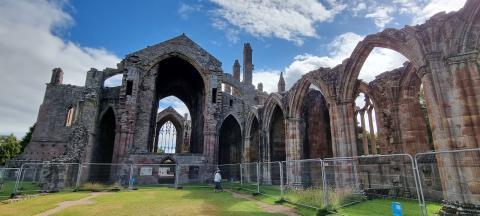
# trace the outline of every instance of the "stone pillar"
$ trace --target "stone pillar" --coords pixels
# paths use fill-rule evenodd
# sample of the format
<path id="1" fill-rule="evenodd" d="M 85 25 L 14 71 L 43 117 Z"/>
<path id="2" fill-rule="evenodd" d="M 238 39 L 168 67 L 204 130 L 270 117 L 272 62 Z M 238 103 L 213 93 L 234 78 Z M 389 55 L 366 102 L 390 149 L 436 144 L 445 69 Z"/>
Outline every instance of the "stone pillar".
<path id="1" fill-rule="evenodd" d="M 369 151 L 368 142 L 367 134 L 365 120 L 365 110 L 361 110 L 359 111 L 361 120 L 362 134 L 362 141 L 363 151 L 363 155 L 369 155 Z"/>
<path id="2" fill-rule="evenodd" d="M 369 126 L 371 142 L 372 154 L 376 155 L 377 154 L 376 139 L 373 123 L 372 113 L 373 109 L 373 106 L 370 106 L 368 110 L 367 109 L 368 114 Z"/>
<path id="3" fill-rule="evenodd" d="M 286 121 L 286 137 L 285 141 L 286 153 L 286 161 L 294 160 L 298 160 L 303 159 L 303 139 L 301 132 L 302 132 L 301 128 L 301 119 L 297 118 L 288 118 Z M 288 163 L 288 165 L 286 168 L 286 178 L 290 181 L 297 182 L 301 182 L 302 173 L 301 172 L 301 165 L 298 163 Z"/>
<path id="4" fill-rule="evenodd" d="M 447 62 L 449 67 L 447 68 L 443 57 L 440 52 L 436 52 L 427 54 L 428 65 L 421 77 L 424 85 L 425 95 L 429 116 L 433 116 L 430 120 L 434 141 L 436 151 L 455 149 L 478 148 L 479 120 L 479 116 L 480 78 L 478 68 L 478 57 L 477 53 L 472 53 L 450 57 Z M 443 209 L 447 212 L 453 208 L 461 207 L 466 211 L 462 204 L 467 203 L 476 205 L 480 205 L 480 184 L 478 167 L 475 167 L 474 162 L 479 160 L 478 152 L 476 153 L 452 154 L 437 154 L 436 157 L 446 204 Z"/>
<path id="5" fill-rule="evenodd" d="M 332 101 L 328 102 L 332 135 L 332 147 L 334 157 L 349 157 L 357 155 L 356 142 L 356 129 L 354 117 L 354 104 L 353 100 L 343 101 Z M 355 177 L 351 163 L 347 163 L 339 162 L 335 167 L 335 177 L 336 187 L 340 188 L 345 187 L 351 187 L 354 182 Z"/>
<path id="6" fill-rule="evenodd" d="M 480 73 L 479 66 L 480 60 L 478 52 L 472 52 L 470 53 L 465 53 L 454 56 L 447 59 L 449 74 L 453 74 L 451 82 L 453 86 L 453 91 L 447 91 L 450 101 L 451 109 L 449 113 L 452 116 L 446 116 L 451 123 L 450 127 L 453 131 L 454 145 L 455 149 L 462 149 L 479 148 L 480 140 Z M 480 153 L 478 152 L 470 152 L 458 155 L 455 155 L 457 172 L 461 173 L 460 180 L 463 196 L 461 202 L 480 205 L 480 169 L 477 162 L 480 161 Z"/>
<path id="7" fill-rule="evenodd" d="M 333 157 L 348 157 L 352 156 L 357 155 L 356 142 L 356 137 L 354 117 L 354 103 L 352 99 L 348 101 L 336 101 L 328 102 L 329 106 L 329 113 L 332 133 Z"/>

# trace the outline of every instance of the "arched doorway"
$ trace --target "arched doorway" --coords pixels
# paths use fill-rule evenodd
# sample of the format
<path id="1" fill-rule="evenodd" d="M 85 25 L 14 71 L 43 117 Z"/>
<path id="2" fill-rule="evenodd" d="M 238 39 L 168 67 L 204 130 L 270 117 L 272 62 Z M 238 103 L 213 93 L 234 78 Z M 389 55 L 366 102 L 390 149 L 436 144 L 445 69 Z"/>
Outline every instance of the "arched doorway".
<path id="1" fill-rule="evenodd" d="M 218 164 L 232 164 L 241 162 L 241 143 L 242 139 L 240 126 L 237 120 L 230 114 L 223 122 L 220 129 L 219 142 Z"/>
<path id="2" fill-rule="evenodd" d="M 108 164 L 112 163 L 114 146 L 115 141 L 116 127 L 116 121 L 115 114 L 112 108 L 108 108 L 101 117 L 100 123 L 98 129 L 98 135 L 96 144 L 92 152 L 91 163 L 95 163 L 90 166 L 89 173 L 90 173 L 89 177 L 90 181 L 97 182 L 108 182 L 110 177 L 110 171 L 111 166 Z"/>
<path id="3" fill-rule="evenodd" d="M 333 156 L 331 138 L 330 121 L 329 110 L 325 98 L 320 90 L 311 86 L 303 101 L 302 118 L 304 124 L 303 131 L 303 156 L 305 159 L 324 158 L 331 157 Z"/>
<path id="4" fill-rule="evenodd" d="M 250 135 L 249 139 L 250 143 L 248 155 L 249 161 L 246 162 L 256 162 L 260 161 L 260 156 L 262 155 L 260 145 L 260 131 L 258 119 L 255 116 L 253 120 L 252 119 L 252 124 L 250 128 Z"/>
<path id="5" fill-rule="evenodd" d="M 152 111 L 155 115 L 159 107 L 159 101 L 170 96 L 174 96 L 183 102 L 186 106 L 190 114 L 191 122 L 191 129 L 189 149 L 190 153 L 203 153 L 203 137 L 204 117 L 203 117 L 205 98 L 205 89 L 203 79 L 199 71 L 189 62 L 177 56 L 173 56 L 163 60 L 158 65 L 158 73 L 156 78 L 155 91 L 156 97 L 155 104 Z M 153 151 L 155 146 L 156 122 L 151 122 L 153 126 L 150 130 L 151 137 L 150 138 L 149 150 Z M 151 120 L 155 121 L 155 117 Z"/>
<path id="6" fill-rule="evenodd" d="M 285 138 L 285 127 L 284 116 L 282 111 L 280 107 L 276 105 L 273 112 L 270 123 L 269 133 L 270 157 L 270 161 L 274 162 L 275 161 L 283 161 L 286 159 Z"/>

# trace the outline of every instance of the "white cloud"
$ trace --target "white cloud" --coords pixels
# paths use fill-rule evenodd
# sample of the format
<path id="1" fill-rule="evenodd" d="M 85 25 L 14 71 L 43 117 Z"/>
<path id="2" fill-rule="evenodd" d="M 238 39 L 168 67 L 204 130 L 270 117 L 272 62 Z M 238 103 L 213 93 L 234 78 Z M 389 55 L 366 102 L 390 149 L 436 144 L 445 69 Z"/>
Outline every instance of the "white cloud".
<path id="1" fill-rule="evenodd" d="M 177 11 L 181 18 L 186 20 L 187 19 L 189 18 L 192 13 L 200 11 L 202 8 L 202 6 L 201 5 L 193 4 L 187 4 L 182 2 L 179 7 Z"/>
<path id="2" fill-rule="evenodd" d="M 351 32 L 348 32 L 338 36 L 328 44 L 329 55 L 325 56 L 317 56 L 310 54 L 305 54 L 296 56 L 291 64 L 284 69 L 285 73 L 284 75 L 287 89 L 291 87 L 301 76 L 320 67 L 333 67 L 339 64 L 341 64 L 344 59 L 349 58 L 356 46 L 364 37 Z M 376 75 L 402 66 L 407 59 L 402 55 L 392 50 L 381 48 L 374 48 L 366 60 L 361 70 L 358 78 L 368 82 L 372 81 Z M 277 84 L 279 77 L 280 70 L 263 70 L 253 74 L 253 79 L 254 83 L 263 82 L 265 91 L 270 92 L 276 92 L 277 88 Z"/>
<path id="3" fill-rule="evenodd" d="M 395 11 L 396 10 L 392 7 L 384 6 L 378 8 L 373 12 L 365 15 L 366 18 L 373 18 L 374 20 L 375 25 L 381 29 L 383 29 L 384 28 L 386 24 L 390 23 L 394 18 L 392 16 Z"/>
<path id="4" fill-rule="evenodd" d="M 309 54 L 299 55 L 295 57 L 293 62 L 285 69 L 286 73 L 285 75 L 286 85 L 289 89 L 302 75 L 307 73 L 320 67 L 333 67 L 341 63 L 345 59 L 349 57 L 356 46 L 364 37 L 351 32 L 347 32 L 334 38 L 327 46 L 329 50 L 329 55 L 325 56 L 317 56 Z"/>
<path id="5" fill-rule="evenodd" d="M 72 17 L 63 10 L 64 5 L 55 1 L 37 0 L 26 1 L 4 0 L 0 2 L 0 59 L 2 83 L 0 87 L 0 133 L 14 133 L 21 136 L 35 122 L 38 112 L 38 108 L 42 101 L 46 82 L 50 81 L 51 71 L 54 67 L 61 67 L 65 73 L 64 82 L 82 86 L 85 79 L 86 71 L 92 67 L 98 68 L 113 67 L 119 62 L 119 58 L 103 49 L 83 47 L 70 41 L 65 41 L 51 32 L 67 28 L 74 23 Z"/>
<path id="6" fill-rule="evenodd" d="M 315 28 L 315 24 L 333 20 L 334 16 L 346 7 L 332 0 L 328 1 L 330 8 L 328 9 L 320 2 L 313 0 L 284 1 L 272 0 L 257 1 L 239 0 L 210 0 L 220 7 L 213 11 L 217 18 L 227 21 L 232 26 L 222 29 L 231 29 L 235 27 L 243 30 L 252 35 L 262 37 L 275 37 L 295 42 L 302 45 L 304 37 L 316 37 L 317 33 Z"/>
<path id="7" fill-rule="evenodd" d="M 165 109 L 169 107 L 171 107 L 175 109 L 180 115 L 184 116 L 185 113 L 188 113 L 190 117 L 189 111 L 186 105 L 181 100 L 174 96 L 169 96 L 164 98 L 159 101 L 159 105 L 158 112 L 160 112 Z"/>
<path id="8" fill-rule="evenodd" d="M 263 90 L 270 93 L 273 92 L 277 92 L 278 88 L 277 86 L 279 79 L 280 75 L 280 71 L 278 70 L 261 70 L 253 73 L 252 79 L 252 83 L 254 83 L 256 87 L 257 85 L 258 87 L 258 83 L 262 82 L 263 84 Z"/>
<path id="9" fill-rule="evenodd" d="M 423 7 L 419 13 L 415 14 L 413 21 L 414 24 L 420 24 L 424 22 L 429 18 L 437 13 L 444 11 L 448 13 L 449 12 L 456 11 L 462 8 L 465 4 L 466 0 L 431 0 Z"/>

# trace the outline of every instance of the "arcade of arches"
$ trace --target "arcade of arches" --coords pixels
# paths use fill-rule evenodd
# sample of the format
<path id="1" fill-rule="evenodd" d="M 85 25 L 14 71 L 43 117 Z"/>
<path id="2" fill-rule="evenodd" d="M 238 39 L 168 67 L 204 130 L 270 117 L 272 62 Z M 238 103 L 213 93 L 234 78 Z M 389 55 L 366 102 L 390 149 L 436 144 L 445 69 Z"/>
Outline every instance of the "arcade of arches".
<path id="1" fill-rule="evenodd" d="M 186 36 L 182 35 L 130 54 L 113 69 L 87 71 L 86 86 L 62 85 L 63 71 L 54 68 L 51 81 L 47 86 L 44 100 L 38 115 L 38 121 L 31 141 L 22 157 L 33 160 L 49 160 L 60 158 L 64 161 L 137 163 L 161 163 L 167 156 L 177 163 L 203 163 L 208 164 L 305 159 L 310 158 L 345 157 L 359 155 L 405 153 L 412 154 L 433 150 L 480 148 L 480 1 L 468 0 L 465 7 L 457 12 L 437 14 L 423 24 L 396 29 L 386 29 L 381 32 L 366 36 L 356 47 L 349 58 L 333 68 L 319 68 L 304 75 L 287 91 L 282 76 L 278 84 L 278 91 L 269 94 L 263 91 L 263 84 L 252 85 L 253 67 L 252 48 L 248 42 L 244 46 L 242 67 L 237 59 L 234 63 L 231 73 L 223 73 L 221 62 Z M 467 166 L 439 167 L 443 187 L 448 183 L 452 196 L 443 197 L 447 201 L 480 204 L 480 175 Z M 365 60 L 375 47 L 394 50 L 409 59 L 402 67 L 382 73 L 369 83 L 359 80 L 358 76 Z M 175 153 L 159 154 L 155 148 L 162 124 L 169 121 L 182 136 L 175 141 Z M 191 115 L 191 121 L 186 123 L 180 114 L 169 113 L 163 117 L 158 116 L 158 101 L 169 96 L 175 96 L 185 103 Z M 465 158 L 454 158 L 445 162 L 462 164 L 479 160 L 480 156 L 472 154 Z M 121 86 L 110 87 L 104 86 L 105 79 L 121 74 Z M 80 139 L 73 135 L 80 128 L 88 134 L 88 139 Z M 356 104 L 354 99 L 363 94 L 365 104 L 361 106 Z M 79 151 L 76 157 L 66 157 L 72 148 Z M 71 121 L 65 127 L 65 119 L 68 114 Z M 243 67 L 243 80 L 239 79 Z M 446 178 L 445 173 L 454 173 Z M 75 111 L 67 113 L 69 107 Z M 462 172 L 466 175 L 452 175 Z"/>

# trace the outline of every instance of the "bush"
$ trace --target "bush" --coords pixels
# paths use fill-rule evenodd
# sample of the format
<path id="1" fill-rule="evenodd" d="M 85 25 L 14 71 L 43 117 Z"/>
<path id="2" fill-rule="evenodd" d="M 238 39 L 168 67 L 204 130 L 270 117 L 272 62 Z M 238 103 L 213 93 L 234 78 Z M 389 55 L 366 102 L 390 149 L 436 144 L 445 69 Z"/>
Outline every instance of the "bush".
<path id="1" fill-rule="evenodd" d="M 81 184 L 80 190 L 83 191 L 101 192 L 106 191 L 119 191 L 123 188 L 122 187 L 120 184 L 116 183 L 112 185 L 108 185 L 100 183 L 90 182 L 92 183 L 86 183 L 82 185 Z"/>

